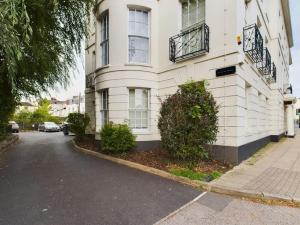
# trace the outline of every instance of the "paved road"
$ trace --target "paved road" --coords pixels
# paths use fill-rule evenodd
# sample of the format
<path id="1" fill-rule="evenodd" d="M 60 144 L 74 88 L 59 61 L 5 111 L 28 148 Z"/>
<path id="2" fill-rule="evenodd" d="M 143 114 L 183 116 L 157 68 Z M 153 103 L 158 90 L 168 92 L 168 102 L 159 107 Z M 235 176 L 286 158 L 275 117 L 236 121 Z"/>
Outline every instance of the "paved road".
<path id="1" fill-rule="evenodd" d="M 154 223 L 196 197 L 200 192 L 180 184 L 107 161 L 98 159 L 73 151 L 70 141 L 70 137 L 65 137 L 60 133 L 22 133 L 20 137 L 22 142 L 1 157 L 0 170 L 0 225 L 84 225 L 135 224 L 140 225 Z"/>

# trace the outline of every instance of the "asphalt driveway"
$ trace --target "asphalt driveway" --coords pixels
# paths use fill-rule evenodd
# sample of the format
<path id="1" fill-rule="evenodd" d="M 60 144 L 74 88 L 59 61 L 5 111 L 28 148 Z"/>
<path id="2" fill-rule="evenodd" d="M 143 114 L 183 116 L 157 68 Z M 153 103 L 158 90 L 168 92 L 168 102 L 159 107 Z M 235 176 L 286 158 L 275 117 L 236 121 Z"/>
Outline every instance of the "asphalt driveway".
<path id="1" fill-rule="evenodd" d="M 82 225 L 135 224 L 140 225 L 154 223 L 188 202 L 198 196 L 200 192 L 184 185 L 130 168 L 82 154 L 74 151 L 69 137 L 65 137 L 60 133 L 24 133 L 20 135 L 21 143 L 0 157 L 0 225 Z"/>

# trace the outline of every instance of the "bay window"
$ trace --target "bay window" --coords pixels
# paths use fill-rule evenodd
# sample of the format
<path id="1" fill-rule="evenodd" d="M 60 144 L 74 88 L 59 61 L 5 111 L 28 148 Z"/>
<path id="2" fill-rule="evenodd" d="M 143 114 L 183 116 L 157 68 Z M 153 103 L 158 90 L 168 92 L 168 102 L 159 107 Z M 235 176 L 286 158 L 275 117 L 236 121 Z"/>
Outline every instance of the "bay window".
<path id="1" fill-rule="evenodd" d="M 151 92 L 147 89 L 129 89 L 129 127 L 135 129 L 147 129 L 149 126 L 149 92 Z"/>
<path id="2" fill-rule="evenodd" d="M 143 63 L 148 64 L 149 62 L 149 12 L 143 10 L 129 9 L 129 37 L 128 35 L 129 41 L 129 63 Z"/>
<path id="3" fill-rule="evenodd" d="M 109 15 L 108 11 L 105 11 L 101 16 L 100 22 L 101 28 L 101 41 L 100 45 L 101 49 L 101 65 L 104 66 L 108 64 L 109 64 Z"/>

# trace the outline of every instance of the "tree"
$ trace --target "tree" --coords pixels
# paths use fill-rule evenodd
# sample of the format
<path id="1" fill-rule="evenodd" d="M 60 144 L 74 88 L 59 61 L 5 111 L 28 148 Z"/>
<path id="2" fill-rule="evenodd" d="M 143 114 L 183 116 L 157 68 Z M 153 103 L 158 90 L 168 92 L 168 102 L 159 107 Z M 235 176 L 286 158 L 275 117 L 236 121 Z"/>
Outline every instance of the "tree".
<path id="1" fill-rule="evenodd" d="M 70 67 L 74 65 L 75 59 L 75 54 L 80 52 L 81 42 L 86 33 L 87 25 L 86 27 L 87 20 L 90 10 L 94 4 L 94 0 L 0 0 L 0 133 L 4 133 L 6 128 L 6 124 L 9 117 L 13 112 L 21 96 L 38 95 L 42 92 L 46 91 L 57 83 L 66 84 L 69 77 L 68 72 Z"/>
<path id="2" fill-rule="evenodd" d="M 31 126 L 32 115 L 33 113 L 25 109 L 24 109 L 20 111 L 14 115 L 13 119 L 18 122 L 20 127 L 23 129 L 24 129 L 29 126 Z"/>
<path id="3" fill-rule="evenodd" d="M 206 144 L 212 144 L 216 139 L 218 131 L 218 107 L 211 93 L 206 90 L 205 86 L 205 82 L 189 82 L 181 86 L 177 92 L 166 99 L 162 104 L 158 125 L 160 131 L 162 143 L 164 148 L 169 151 L 172 156 L 178 159 L 187 160 L 196 160 L 203 159 L 208 157 L 208 152 L 206 149 Z"/>

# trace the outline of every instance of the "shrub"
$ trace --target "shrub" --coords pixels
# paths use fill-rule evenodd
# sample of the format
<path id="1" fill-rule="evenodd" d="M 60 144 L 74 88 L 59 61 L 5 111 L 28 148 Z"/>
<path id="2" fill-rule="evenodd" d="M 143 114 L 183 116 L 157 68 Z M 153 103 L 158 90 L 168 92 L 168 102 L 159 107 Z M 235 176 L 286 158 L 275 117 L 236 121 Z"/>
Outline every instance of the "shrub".
<path id="1" fill-rule="evenodd" d="M 74 113 L 70 113 L 68 116 L 69 130 L 77 136 L 75 137 L 79 139 L 81 138 L 85 135 L 85 131 L 87 126 L 89 123 L 90 119 L 86 114 Z"/>
<path id="2" fill-rule="evenodd" d="M 206 90 L 204 81 L 200 82 L 194 82 L 193 81 L 182 85 L 176 93 L 168 97 L 162 104 L 158 126 L 160 131 L 162 144 L 165 149 L 174 157 L 181 160 L 196 160 L 208 158 L 208 152 L 205 148 L 206 145 L 215 142 L 218 131 L 218 119 L 217 115 L 218 111 L 218 107 L 211 93 Z"/>
<path id="3" fill-rule="evenodd" d="M 103 127 L 100 133 L 101 139 L 101 146 L 103 151 L 109 153 L 123 153 L 127 152 L 136 146 L 136 138 L 132 133 L 128 125 L 124 124 L 115 124 L 109 123 Z"/>

